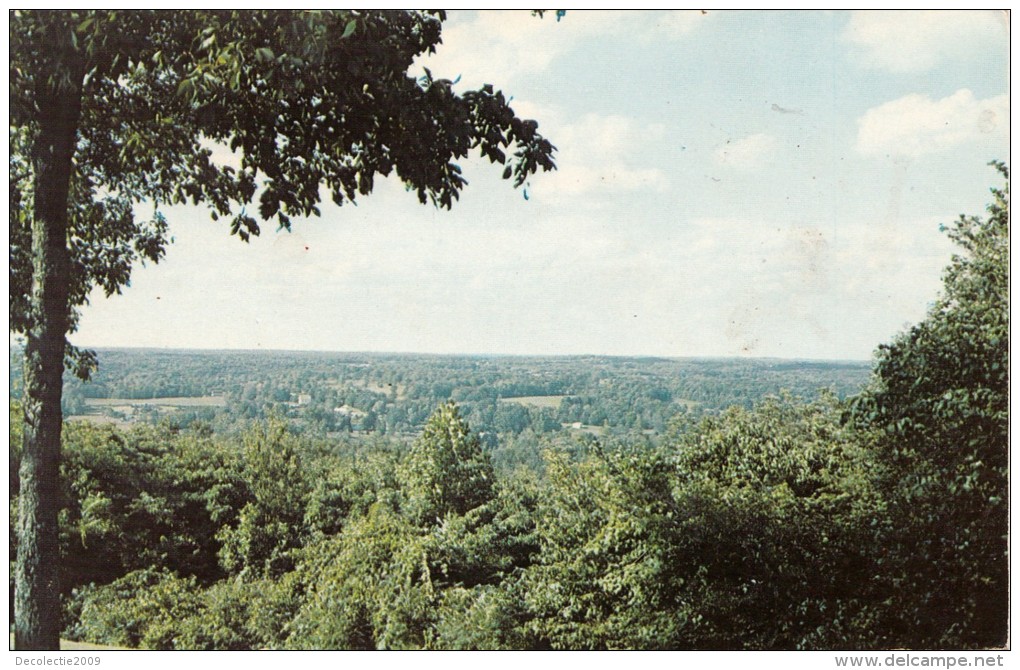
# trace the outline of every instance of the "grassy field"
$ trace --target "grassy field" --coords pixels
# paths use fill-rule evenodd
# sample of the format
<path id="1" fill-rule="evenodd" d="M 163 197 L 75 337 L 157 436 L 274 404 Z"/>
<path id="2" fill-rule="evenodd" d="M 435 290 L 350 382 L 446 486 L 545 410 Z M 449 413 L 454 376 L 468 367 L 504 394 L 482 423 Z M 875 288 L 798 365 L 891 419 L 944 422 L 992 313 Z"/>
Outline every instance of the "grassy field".
<path id="1" fill-rule="evenodd" d="M 546 396 L 526 396 L 506 398 L 501 398 L 499 402 L 511 403 L 539 408 L 545 408 L 558 409 L 567 396 L 559 395 L 548 395 Z"/>
<path id="2" fill-rule="evenodd" d="M 138 410 L 154 410 L 161 414 L 170 414 L 186 408 L 217 408 L 226 406 L 228 400 L 222 396 L 188 396 L 186 397 L 168 397 L 145 399 L 115 398 L 85 398 L 85 404 L 88 409 L 85 413 L 64 417 L 68 421 L 76 422 L 82 421 L 98 424 L 111 424 L 123 429 L 131 426 Z"/>
<path id="3" fill-rule="evenodd" d="M 113 425 L 119 428 L 130 428 L 131 422 L 109 416 L 96 414 L 87 414 L 83 415 L 72 415 L 64 417 L 65 421 L 72 422 L 87 422 L 99 425 L 106 424 Z"/>
<path id="4" fill-rule="evenodd" d="M 561 424 L 564 429 L 576 431 L 596 436 L 603 436 L 606 432 L 606 428 L 603 426 L 595 426 L 580 424 L 576 424 L 564 423 L 566 424 Z"/>
<path id="5" fill-rule="evenodd" d="M 190 397 L 172 397 L 145 399 L 107 398 L 85 398 L 85 404 L 92 407 L 141 406 L 182 407 L 226 407 L 226 398 L 222 396 L 194 396 Z"/>

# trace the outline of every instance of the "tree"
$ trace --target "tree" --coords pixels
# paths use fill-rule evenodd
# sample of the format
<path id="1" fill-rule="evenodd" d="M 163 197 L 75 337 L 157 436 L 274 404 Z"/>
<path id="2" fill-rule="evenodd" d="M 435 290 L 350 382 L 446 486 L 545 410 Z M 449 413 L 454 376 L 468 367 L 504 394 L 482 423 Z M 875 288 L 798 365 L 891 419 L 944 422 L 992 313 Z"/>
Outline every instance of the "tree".
<path id="1" fill-rule="evenodd" d="M 95 364 L 95 357 L 68 346 L 67 337 L 94 286 L 111 295 L 127 284 L 133 264 L 163 258 L 169 228 L 159 209 L 165 203 L 206 203 L 214 218 L 229 217 L 231 232 L 244 240 L 259 233 L 259 222 L 246 208 L 258 197 L 257 215 L 289 230 L 293 217 L 317 214 L 322 186 L 339 206 L 372 192 L 375 176 L 396 174 L 421 201 L 449 209 L 466 182 L 456 161 L 473 150 L 506 168 L 502 175 L 519 187 L 532 173 L 553 168 L 553 146 L 537 132 L 537 122 L 518 119 L 502 94 L 489 85 L 460 94 L 445 80 L 406 74 L 416 56 L 433 51 L 440 42 L 443 13 L 391 11 L 15 11 L 10 14 L 10 330 L 25 336 L 23 421 L 24 429 L 19 508 L 15 639 L 18 649 L 57 648 L 59 609 L 56 565 L 58 468 L 60 457 L 62 375 L 66 361 L 85 377 Z M 240 158 L 239 170 L 214 162 L 211 146 L 226 143 Z M 142 202 L 152 203 L 153 217 L 137 221 L 135 211 Z"/>
<path id="2" fill-rule="evenodd" d="M 180 621 L 200 611 L 199 589 L 194 577 L 182 579 L 167 571 L 152 568 L 134 571 L 109 584 L 101 586 L 90 585 L 75 596 L 73 605 L 78 611 L 78 619 L 70 633 L 76 638 L 95 640 L 102 644 L 147 649 L 172 649 Z"/>
<path id="3" fill-rule="evenodd" d="M 525 626 L 537 647 L 572 650 L 670 648 L 671 630 L 678 625 L 677 613 L 662 604 L 669 599 L 670 572 L 678 570 L 670 559 L 674 542 L 670 466 L 663 454 L 653 450 L 607 447 L 594 442 L 580 461 L 572 461 L 565 452 L 547 452 L 546 482 L 536 513 L 536 532 L 540 549 L 535 564 L 524 573 L 524 597 L 528 615 Z"/>
<path id="4" fill-rule="evenodd" d="M 857 424 L 880 431 L 875 447 L 882 465 L 880 483 L 890 501 L 891 525 L 875 542 L 883 548 L 882 572 L 890 602 L 894 603 L 881 627 L 887 634 L 883 647 L 978 648 L 1006 644 L 1009 600 L 1008 544 L 1009 388 L 1009 174 L 1005 164 L 995 163 L 1007 185 L 993 190 L 987 218 L 962 215 L 948 233 L 964 252 L 954 256 L 944 275 L 944 291 L 925 319 L 888 345 L 880 347 L 872 387 L 852 402 Z"/>
<path id="5" fill-rule="evenodd" d="M 340 535 L 327 538 L 312 546 L 298 572 L 304 576 L 307 596 L 289 626 L 290 634 L 284 646 L 295 649 L 419 649 L 424 647 L 435 615 L 436 593 L 428 563 L 427 546 L 420 530 L 385 502 L 373 504 L 367 514 L 350 520 Z"/>
<path id="6" fill-rule="evenodd" d="M 494 474 L 487 455 L 482 451 L 479 438 L 460 415 L 456 404 L 451 401 L 439 407 L 427 422 L 422 435 L 413 446 L 402 467 L 403 489 L 407 497 L 409 511 L 413 520 L 423 526 L 441 523 L 442 519 L 448 515 L 462 515 L 492 499 L 493 495 Z"/>
<path id="7" fill-rule="evenodd" d="M 676 449 L 677 485 L 674 490 L 679 522 L 673 549 L 677 566 L 668 573 L 679 585 L 686 626 L 678 631 L 682 648 L 785 649 L 875 648 L 875 639 L 869 616 L 875 575 L 868 530 L 885 512 L 869 476 L 874 461 L 855 431 L 842 424 L 843 405 L 829 392 L 809 404 L 785 393 L 757 403 L 751 411 L 736 406 L 681 434 Z"/>
<path id="8" fill-rule="evenodd" d="M 218 535 L 223 544 L 220 555 L 224 568 L 248 581 L 266 577 L 275 578 L 293 569 L 293 552 L 300 547 L 306 503 L 310 486 L 302 469 L 298 441 L 287 433 L 285 424 L 273 421 L 269 425 L 256 427 L 244 437 L 244 461 L 251 499 L 241 508 L 236 526 L 225 526 Z"/>
<path id="9" fill-rule="evenodd" d="M 535 644 L 560 649 L 746 649 L 868 647 L 866 620 L 861 616 L 870 578 L 865 530 L 879 511 L 868 477 L 868 454 L 841 423 L 842 405 L 830 394 L 809 405 L 788 395 L 766 399 L 750 411 L 737 406 L 692 426 L 677 426 L 664 447 L 593 444 L 582 458 L 574 463 L 563 454 L 550 453 L 545 483 L 535 520 L 541 551 L 525 573 L 525 599 L 530 617 L 524 624 Z"/>

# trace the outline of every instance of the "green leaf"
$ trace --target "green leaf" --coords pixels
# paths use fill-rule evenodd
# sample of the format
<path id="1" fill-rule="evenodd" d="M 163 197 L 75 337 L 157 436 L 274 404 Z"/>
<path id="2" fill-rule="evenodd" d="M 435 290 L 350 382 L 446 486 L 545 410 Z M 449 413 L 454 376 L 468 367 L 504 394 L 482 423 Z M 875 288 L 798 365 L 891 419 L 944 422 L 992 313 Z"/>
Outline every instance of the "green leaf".
<path id="1" fill-rule="evenodd" d="M 356 20 L 352 18 L 346 25 L 343 33 L 340 39 L 345 39 L 351 36 L 355 31 L 357 26 L 356 24 Z"/>

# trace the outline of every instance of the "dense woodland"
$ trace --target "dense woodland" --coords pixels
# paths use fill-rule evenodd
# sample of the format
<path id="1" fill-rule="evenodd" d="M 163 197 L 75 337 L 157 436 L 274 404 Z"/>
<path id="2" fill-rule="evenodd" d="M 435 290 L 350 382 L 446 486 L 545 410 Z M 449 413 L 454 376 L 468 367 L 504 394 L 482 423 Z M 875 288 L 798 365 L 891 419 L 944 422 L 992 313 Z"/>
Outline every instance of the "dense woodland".
<path id="1" fill-rule="evenodd" d="M 672 420 L 683 414 L 689 421 L 739 405 L 749 409 L 756 400 L 785 391 L 801 397 L 814 397 L 822 388 L 842 397 L 857 393 L 868 380 L 869 364 L 796 361 L 580 357 L 459 357 L 449 356 L 221 351 L 100 350 L 101 368 L 87 384 L 68 374 L 65 381 L 64 414 L 74 420 L 106 421 L 125 427 L 138 423 L 164 424 L 177 429 L 202 425 L 219 434 L 243 432 L 254 420 L 283 419 L 292 432 L 351 444 L 376 442 L 384 436 L 404 445 L 418 435 L 437 406 L 453 399 L 498 466 L 522 464 L 541 471 L 543 445 L 552 440 L 573 443 L 579 435 L 614 436 L 658 442 Z M 12 352 L 12 389 L 20 390 L 20 349 Z"/>
<path id="2" fill-rule="evenodd" d="M 945 272 L 945 289 L 924 320 L 879 349 L 869 372 L 854 364 L 580 358 L 514 359 L 301 354 L 102 352 L 95 382 L 68 389 L 69 411 L 106 412 L 90 398 L 222 397 L 209 407 L 142 408 L 128 426 L 69 421 L 64 430 L 60 524 L 65 637 L 118 646 L 170 649 L 310 648 L 315 649 L 770 649 L 983 648 L 1006 643 L 1008 615 L 1008 187 L 1002 188 L 984 218 L 962 217 L 948 232 L 961 248 Z M 19 503 L 17 402 L 11 406 L 11 509 Z"/>

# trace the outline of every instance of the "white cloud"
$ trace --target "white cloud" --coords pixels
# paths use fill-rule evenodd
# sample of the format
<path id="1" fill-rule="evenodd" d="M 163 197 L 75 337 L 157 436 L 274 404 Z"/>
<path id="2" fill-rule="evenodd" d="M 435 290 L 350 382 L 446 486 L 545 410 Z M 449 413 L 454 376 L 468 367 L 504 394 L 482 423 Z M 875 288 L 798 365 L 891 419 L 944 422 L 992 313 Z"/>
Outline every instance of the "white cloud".
<path id="1" fill-rule="evenodd" d="M 641 11 L 616 11 L 586 11 L 568 12 L 564 22 L 568 20 L 576 22 L 579 33 L 586 35 L 613 34 L 624 34 L 643 41 L 662 40 L 674 40 L 684 37 L 711 20 L 716 14 L 695 10 Z"/>
<path id="2" fill-rule="evenodd" d="M 658 141 L 665 133 L 665 126 L 661 124 L 652 124 L 642 125 L 630 118 L 619 115 L 600 115 L 589 113 L 557 132 L 557 140 L 579 150 L 583 149 L 588 156 L 600 156 L 606 158 L 616 157 L 620 153 L 631 151 L 635 145 Z"/>
<path id="3" fill-rule="evenodd" d="M 853 14 L 841 38 L 856 48 L 861 65 L 904 73 L 925 71 L 948 59 L 965 57 L 974 51 L 992 44 L 1008 47 L 1008 16 L 999 11 L 858 11 Z"/>
<path id="4" fill-rule="evenodd" d="M 557 171 L 536 181 L 536 193 L 546 196 L 576 196 L 597 192 L 614 193 L 643 190 L 664 191 L 669 184 L 665 174 L 660 168 L 650 168 L 642 164 L 640 157 L 647 148 L 653 147 L 666 136 L 666 128 L 661 124 L 645 124 L 625 116 L 588 114 L 572 122 L 562 123 L 562 116 L 546 112 L 541 116 L 547 123 L 549 136 L 555 138 L 557 149 Z"/>
<path id="5" fill-rule="evenodd" d="M 927 305 L 938 294 L 941 272 L 953 248 L 947 237 L 939 232 L 936 218 L 904 219 L 891 226 L 870 221 L 845 221 L 838 226 L 765 219 L 709 218 L 692 221 L 673 268 L 667 270 L 667 281 L 686 284 L 688 293 L 684 298 L 703 325 L 698 332 L 714 333 L 732 353 L 784 356 L 791 345 L 807 355 L 826 356 L 868 357 L 871 347 L 890 338 L 907 324 L 922 319 Z"/>
<path id="6" fill-rule="evenodd" d="M 661 123 L 644 124 L 627 116 L 588 114 L 578 117 L 531 104 L 531 97 L 542 94 L 541 75 L 555 59 L 576 49 L 598 47 L 601 36 L 623 35 L 642 42 L 680 40 L 712 17 L 699 11 L 649 12 L 571 11 L 559 22 L 550 13 L 540 20 L 527 11 L 486 11 L 458 15 L 453 12 L 443 31 L 444 42 L 435 54 L 419 62 L 438 76 L 453 78 L 463 76 L 455 88 L 462 91 L 490 80 L 520 96 L 511 103 L 521 117 L 541 119 L 541 132 L 557 145 L 557 170 L 536 180 L 530 192 L 550 200 L 594 194 L 667 190 L 668 182 L 664 171 L 638 159 L 643 149 L 653 150 L 666 132 Z"/>
<path id="7" fill-rule="evenodd" d="M 729 141 L 714 152 L 714 158 L 717 164 L 746 169 L 758 166 L 774 152 L 777 147 L 776 139 L 769 134 L 759 133 L 734 141 Z"/>
<path id="8" fill-rule="evenodd" d="M 480 11 L 473 20 L 462 22 L 452 20 L 443 26 L 443 42 L 435 53 L 419 60 L 420 64 L 428 68 L 437 76 L 452 78 L 463 76 L 459 89 L 474 88 L 484 83 L 494 83 L 503 86 L 521 74 L 542 72 L 567 45 L 563 40 L 550 32 L 557 28 L 555 21 L 537 19 L 527 11 Z"/>
<path id="9" fill-rule="evenodd" d="M 552 177 L 544 178 L 539 193 L 566 196 L 578 196 L 597 191 L 610 192 L 633 191 L 645 189 L 657 191 L 665 190 L 668 183 L 663 172 L 658 169 L 647 169 L 606 166 L 602 169 L 594 169 L 584 166 L 569 163 Z"/>
<path id="10" fill-rule="evenodd" d="M 451 212 L 420 206 L 395 176 L 376 183 L 376 192 L 356 207 L 323 207 L 323 222 L 297 222 L 292 233 L 275 233 L 272 224 L 248 245 L 229 237 L 226 222 L 211 223 L 206 212 L 182 207 L 167 211 L 176 240 L 164 263 L 139 269 L 125 295 L 89 305 L 76 341 L 82 344 L 536 353 L 581 353 L 867 357 L 874 346 L 921 316 L 939 288 L 939 273 L 953 250 L 936 226 L 959 212 L 981 212 L 987 184 L 977 173 L 991 146 L 1005 147 L 1007 98 L 995 98 L 996 58 L 963 59 L 923 77 L 925 88 L 903 88 L 918 77 L 859 76 L 842 83 L 839 106 L 820 105 L 811 95 L 829 90 L 828 72 L 840 72 L 848 48 L 880 67 L 882 45 L 920 39 L 921 27 L 877 17 L 906 35 L 861 32 L 838 50 L 818 49 L 817 16 L 750 13 L 732 17 L 732 39 L 750 36 L 754 53 L 814 53 L 822 80 L 772 57 L 748 61 L 729 39 L 704 39 L 699 15 L 569 11 L 564 20 L 532 18 L 528 13 L 452 13 L 433 71 L 443 78 L 464 74 L 457 91 L 489 80 L 517 96 L 511 105 L 523 117 L 540 119 L 542 132 L 559 147 L 557 171 L 532 178 L 527 201 L 500 178 L 501 168 L 475 155 L 462 164 L 471 183 Z M 859 151 L 915 154 L 964 142 L 930 162 L 895 156 L 891 171 L 860 155 L 844 155 L 860 130 Z M 804 116 L 777 115 L 767 109 L 773 97 Z M 600 78 L 590 65 L 603 56 L 617 65 Z M 923 64 L 929 41 L 904 50 Z M 863 111 L 913 91 L 933 97 L 913 96 Z M 217 149 L 217 161 L 235 160 Z M 938 47 L 956 49 L 952 37 Z"/>
<path id="11" fill-rule="evenodd" d="M 978 101 L 970 90 L 962 89 L 945 98 L 936 100 L 917 94 L 911 94 L 870 109 L 858 119 L 857 152 L 867 155 L 891 154 L 900 156 L 915 157 L 959 146 L 965 143 L 986 140 L 1003 142 L 1008 138 L 1009 120 L 1009 99 L 1004 95 Z"/>
<path id="12" fill-rule="evenodd" d="M 473 88 L 487 82 L 516 87 L 520 76 L 532 77 L 542 73 L 554 59 L 577 48 L 582 41 L 602 35 L 625 35 L 645 42 L 657 40 L 674 40 L 687 35 L 708 20 L 711 14 L 703 14 L 699 11 L 633 12 L 609 11 L 569 11 L 561 21 L 556 21 L 552 13 L 539 20 L 526 10 L 478 11 L 469 21 L 452 14 L 451 19 L 443 28 L 443 43 L 434 54 L 420 60 L 419 64 L 427 67 L 438 76 L 453 78 L 462 75 L 459 89 Z"/>

